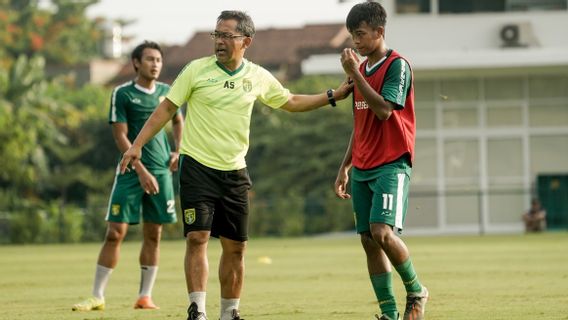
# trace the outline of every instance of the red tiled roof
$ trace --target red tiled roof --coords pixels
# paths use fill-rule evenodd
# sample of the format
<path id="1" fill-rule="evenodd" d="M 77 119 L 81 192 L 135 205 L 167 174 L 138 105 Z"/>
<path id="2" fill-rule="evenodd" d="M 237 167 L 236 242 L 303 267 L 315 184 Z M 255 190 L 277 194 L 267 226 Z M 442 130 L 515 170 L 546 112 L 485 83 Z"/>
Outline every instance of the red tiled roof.
<path id="1" fill-rule="evenodd" d="M 319 54 L 340 52 L 344 47 L 351 46 L 351 40 L 343 24 L 315 24 L 297 28 L 277 29 L 273 28 L 257 30 L 251 46 L 245 53 L 245 58 L 269 69 L 283 69 L 287 70 L 285 78 L 295 78 L 301 75 L 300 63 L 311 54 Z M 164 65 L 161 80 L 165 82 L 171 82 L 183 67 L 189 62 L 197 58 L 214 54 L 214 44 L 209 35 L 210 31 L 199 31 L 183 46 L 171 47 L 164 51 Z M 134 74 L 129 62 L 121 71 L 113 81 L 113 83 L 118 83 L 128 78 L 132 78 Z"/>

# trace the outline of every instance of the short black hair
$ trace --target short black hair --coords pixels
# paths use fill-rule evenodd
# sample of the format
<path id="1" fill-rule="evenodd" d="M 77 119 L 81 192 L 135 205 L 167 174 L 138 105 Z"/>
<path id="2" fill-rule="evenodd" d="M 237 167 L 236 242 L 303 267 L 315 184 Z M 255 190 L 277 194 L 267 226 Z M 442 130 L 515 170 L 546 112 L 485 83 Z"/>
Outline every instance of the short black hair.
<path id="1" fill-rule="evenodd" d="M 161 56 L 163 57 L 163 52 L 159 44 L 155 42 L 146 40 L 144 42 L 135 47 L 135 48 L 132 52 L 131 56 L 131 60 L 136 60 L 141 61 L 144 49 L 148 48 L 157 50 L 159 51 Z M 138 71 L 136 66 L 135 66 L 133 62 L 133 66 L 136 72 Z"/>
<path id="2" fill-rule="evenodd" d="M 346 19 L 346 25 L 347 29 L 351 32 L 358 28 L 362 22 L 366 22 L 371 28 L 377 29 L 380 27 L 385 27 L 386 23 L 387 15 L 385 10 L 383 6 L 376 2 L 371 1 L 369 2 L 359 3 L 352 8 L 349 13 Z"/>
<path id="3" fill-rule="evenodd" d="M 253 37 L 255 33 L 255 27 L 251 17 L 246 13 L 241 11 L 233 10 L 222 11 L 217 20 L 218 24 L 222 20 L 236 20 L 237 22 L 236 31 L 248 37 Z"/>

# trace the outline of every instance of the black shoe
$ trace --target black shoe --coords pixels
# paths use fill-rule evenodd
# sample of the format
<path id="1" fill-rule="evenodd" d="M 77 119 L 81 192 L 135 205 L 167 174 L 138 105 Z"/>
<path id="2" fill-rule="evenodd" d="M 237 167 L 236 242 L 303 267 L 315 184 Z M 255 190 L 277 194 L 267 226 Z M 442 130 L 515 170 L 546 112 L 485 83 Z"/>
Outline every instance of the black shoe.
<path id="1" fill-rule="evenodd" d="M 244 319 L 240 317 L 240 315 L 239 310 L 235 309 L 233 309 L 232 314 L 232 320 L 244 320 Z"/>
<path id="2" fill-rule="evenodd" d="M 194 302 L 192 302 L 188 309 L 188 316 L 187 320 L 207 320 L 207 318 L 204 313 L 200 312 L 198 312 L 198 308 L 196 303 Z"/>

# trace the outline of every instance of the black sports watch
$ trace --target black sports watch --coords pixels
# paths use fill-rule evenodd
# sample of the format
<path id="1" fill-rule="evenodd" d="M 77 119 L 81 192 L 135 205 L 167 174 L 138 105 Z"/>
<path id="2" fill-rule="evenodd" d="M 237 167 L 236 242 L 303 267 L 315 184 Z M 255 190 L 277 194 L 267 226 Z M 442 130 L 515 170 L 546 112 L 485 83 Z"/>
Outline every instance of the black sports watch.
<path id="1" fill-rule="evenodd" d="M 333 95 L 334 90 L 332 89 L 328 89 L 327 91 L 327 95 L 329 103 L 332 107 L 336 107 L 336 101 Z"/>

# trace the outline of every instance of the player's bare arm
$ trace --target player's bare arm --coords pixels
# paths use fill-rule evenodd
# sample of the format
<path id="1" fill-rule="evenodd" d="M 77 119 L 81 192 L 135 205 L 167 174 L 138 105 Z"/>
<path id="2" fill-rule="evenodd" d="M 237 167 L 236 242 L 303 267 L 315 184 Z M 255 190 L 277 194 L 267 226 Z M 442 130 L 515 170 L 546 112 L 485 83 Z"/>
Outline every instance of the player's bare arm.
<path id="1" fill-rule="evenodd" d="M 391 102 L 386 100 L 369 85 L 363 76 L 359 71 L 359 60 L 353 49 L 347 48 L 342 52 L 341 59 L 342 66 L 347 76 L 351 78 L 370 108 L 380 120 L 387 120 L 390 116 L 395 108 L 395 105 Z"/>
<path id="2" fill-rule="evenodd" d="M 342 199 L 347 199 L 351 198 L 351 195 L 347 193 L 347 185 L 349 178 L 349 171 L 352 165 L 352 145 L 354 132 L 353 134 L 353 130 L 345 153 L 345 154 L 341 164 L 335 181 L 334 190 L 337 196 Z"/>
<path id="3" fill-rule="evenodd" d="M 170 171 L 174 172 L 178 170 L 179 160 L 179 151 L 181 140 L 182 133 L 183 129 L 183 116 L 179 113 L 175 113 L 174 117 L 172 118 L 172 122 L 174 142 L 174 148 L 170 154 L 170 158 L 169 167 Z"/>
<path id="4" fill-rule="evenodd" d="M 284 110 L 291 112 L 303 112 L 313 110 L 329 104 L 327 93 L 321 93 L 323 94 L 309 95 L 305 95 L 291 94 L 288 100 L 281 108 Z M 338 101 L 346 98 L 352 92 L 353 88 L 353 84 L 349 82 L 346 78 L 339 86 L 337 89 L 333 90 L 333 98 Z"/>
<path id="5" fill-rule="evenodd" d="M 133 164 L 134 168 L 141 157 L 141 152 L 142 146 L 146 144 L 155 134 L 161 130 L 168 121 L 170 121 L 177 110 L 177 106 L 167 99 L 164 99 L 146 122 L 130 148 L 124 153 L 120 165 L 120 171 L 123 175 L 127 169 L 128 165 Z"/>

